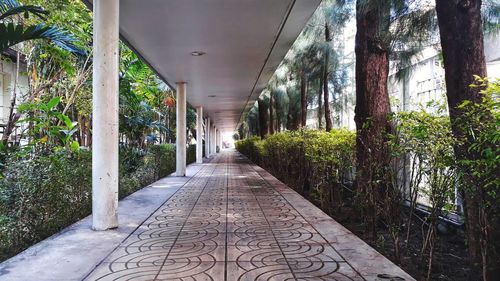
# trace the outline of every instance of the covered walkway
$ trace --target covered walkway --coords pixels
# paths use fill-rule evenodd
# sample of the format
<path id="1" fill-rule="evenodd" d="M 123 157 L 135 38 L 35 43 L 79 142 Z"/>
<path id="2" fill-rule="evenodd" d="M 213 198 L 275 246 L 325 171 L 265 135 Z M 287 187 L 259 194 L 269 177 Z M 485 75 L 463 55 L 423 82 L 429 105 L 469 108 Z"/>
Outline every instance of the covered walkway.
<path id="1" fill-rule="evenodd" d="M 119 212 L 122 219 L 122 227 L 104 232 L 92 232 L 89 228 L 90 216 L 51 238 L 40 243 L 0 265 L 0 280 L 16 281 L 25 280 L 53 281 L 84 280 L 243 280 L 413 280 L 410 276 L 294 191 L 234 150 L 227 150 L 211 158 L 210 162 L 188 166 L 188 177 L 168 177 L 128 197 L 121 203 Z"/>

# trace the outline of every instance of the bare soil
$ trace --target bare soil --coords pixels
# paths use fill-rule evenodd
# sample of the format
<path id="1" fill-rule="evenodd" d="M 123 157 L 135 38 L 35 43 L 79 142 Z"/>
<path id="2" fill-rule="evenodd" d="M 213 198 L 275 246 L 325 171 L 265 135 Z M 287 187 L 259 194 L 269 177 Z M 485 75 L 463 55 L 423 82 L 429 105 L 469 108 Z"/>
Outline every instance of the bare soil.
<path id="1" fill-rule="evenodd" d="M 350 208 L 347 206 L 342 208 L 342 212 L 338 213 L 330 212 L 329 215 L 347 228 L 393 262 L 402 268 L 417 280 L 427 280 L 428 260 L 427 256 L 422 257 L 421 252 L 423 231 L 426 227 L 418 217 L 413 218 L 410 232 L 410 238 L 408 243 L 402 238 L 400 243 L 401 253 L 401 260 L 396 260 L 395 249 L 389 232 L 383 225 L 379 225 L 377 229 L 377 238 L 373 239 L 366 231 L 362 220 L 357 218 L 358 215 Z M 430 280 L 469 281 L 481 280 L 480 276 L 472 272 L 467 258 L 468 256 L 464 231 L 458 227 L 449 225 L 442 225 L 445 229 L 439 234 L 433 261 Z"/>
<path id="2" fill-rule="evenodd" d="M 406 242 L 406 225 L 401 225 L 402 231 L 400 239 L 400 260 L 396 258 L 394 244 L 389 231 L 383 223 L 379 223 L 376 230 L 377 235 L 374 239 L 371 234 L 367 232 L 363 219 L 354 208 L 352 192 L 341 192 L 339 203 L 331 203 L 329 210 L 322 209 L 334 219 L 352 232 L 419 281 L 435 280 L 440 281 L 482 281 L 480 273 L 473 271 L 468 261 L 468 256 L 465 233 L 463 228 L 444 223 L 440 226 L 434 252 L 430 278 L 427 279 L 429 261 L 428 254 L 421 255 L 424 234 L 427 226 L 424 222 L 424 218 L 415 213 L 411 220 L 410 237 Z M 321 202 L 315 202 L 314 195 L 310 194 L 310 190 L 304 190 L 301 185 L 297 188 L 297 182 L 275 175 L 272 170 L 267 169 L 279 179 L 293 188 L 321 209 Z M 402 207 L 403 217 L 408 217 L 406 210 Z"/>

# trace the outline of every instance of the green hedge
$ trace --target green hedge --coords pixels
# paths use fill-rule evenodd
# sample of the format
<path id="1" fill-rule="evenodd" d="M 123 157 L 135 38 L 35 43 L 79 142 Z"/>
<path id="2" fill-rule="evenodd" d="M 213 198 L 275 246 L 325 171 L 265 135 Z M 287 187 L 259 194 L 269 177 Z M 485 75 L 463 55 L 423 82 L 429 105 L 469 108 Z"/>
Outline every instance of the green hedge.
<path id="1" fill-rule="evenodd" d="M 19 252 L 33 244 L 57 232 L 91 213 L 91 152 L 86 150 L 75 152 L 64 150 L 54 152 L 42 154 L 8 158 L 2 172 L 4 176 L 0 181 L 0 260 L 3 260 Z M 175 171 L 175 146 L 170 144 L 149 146 L 146 150 L 120 147 L 120 163 L 119 196 L 122 198 Z M 196 155 L 195 146 L 189 146 L 187 153 L 187 163 L 193 163 Z"/>
<path id="2" fill-rule="evenodd" d="M 347 130 L 339 129 L 327 132 L 312 130 L 290 131 L 274 134 L 261 141 L 257 136 L 236 142 L 236 149 L 257 164 L 265 168 L 282 181 L 304 195 L 327 211 L 331 208 L 342 203 L 341 196 L 344 189 L 341 185 L 351 180 L 355 158 L 355 133 Z"/>
<path id="3" fill-rule="evenodd" d="M 91 153 L 87 151 L 80 151 L 76 153 L 64 151 L 59 151 L 48 155 L 37 155 L 32 158 L 20 159 L 9 159 L 4 171 L 4 177 L 0 182 L 0 260 L 6 258 L 22 250 L 33 243 L 51 235 L 60 229 L 87 215 L 91 207 L 90 193 L 91 189 Z"/>

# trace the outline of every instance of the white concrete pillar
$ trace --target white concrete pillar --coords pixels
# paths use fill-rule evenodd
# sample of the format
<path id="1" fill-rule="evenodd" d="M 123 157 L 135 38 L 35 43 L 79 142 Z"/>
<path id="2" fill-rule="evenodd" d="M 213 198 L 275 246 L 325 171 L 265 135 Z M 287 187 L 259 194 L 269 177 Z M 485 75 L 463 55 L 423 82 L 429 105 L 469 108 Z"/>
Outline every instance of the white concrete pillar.
<path id="1" fill-rule="evenodd" d="M 217 149 L 219 138 L 219 131 L 216 127 L 215 129 L 215 137 L 214 146 L 215 148 L 214 152 L 217 153 Z"/>
<path id="2" fill-rule="evenodd" d="M 212 127 L 211 136 L 212 134 L 211 143 L 211 154 L 215 154 L 216 153 L 215 146 L 215 132 L 216 130 L 215 125 L 213 126 Z"/>
<path id="3" fill-rule="evenodd" d="M 212 153 L 215 154 L 216 154 L 215 145 L 216 147 L 216 128 L 214 125 L 213 132 L 213 138 L 212 149 Z"/>
<path id="4" fill-rule="evenodd" d="M 211 125 L 210 118 L 207 117 L 206 119 L 205 134 L 205 153 L 207 158 L 210 157 L 210 131 Z"/>
<path id="5" fill-rule="evenodd" d="M 212 157 L 213 153 L 213 126 L 211 123 L 209 137 L 210 141 L 209 148 L 210 154 Z"/>
<path id="6" fill-rule="evenodd" d="M 220 149 L 221 152 L 222 150 L 222 133 L 220 130 L 218 133 L 218 145 Z"/>
<path id="7" fill-rule="evenodd" d="M 184 177 L 186 174 L 186 83 L 184 82 L 177 83 L 176 100 L 176 151 L 176 176 L 180 177 Z"/>
<path id="8" fill-rule="evenodd" d="M 92 155 L 92 229 L 97 230 L 105 230 L 118 227 L 118 219 L 117 210 L 118 204 L 119 152 L 118 148 L 119 142 L 119 107 L 118 103 L 119 79 L 119 0 L 94 0 L 93 4 L 94 14 L 93 24 L 94 28 L 93 37 L 93 108 L 92 125 L 93 132 Z"/>
<path id="9" fill-rule="evenodd" d="M 197 110 L 197 124 L 196 145 L 196 163 L 203 163 L 203 143 L 202 139 L 203 131 L 203 109 L 200 105 L 196 108 Z"/>

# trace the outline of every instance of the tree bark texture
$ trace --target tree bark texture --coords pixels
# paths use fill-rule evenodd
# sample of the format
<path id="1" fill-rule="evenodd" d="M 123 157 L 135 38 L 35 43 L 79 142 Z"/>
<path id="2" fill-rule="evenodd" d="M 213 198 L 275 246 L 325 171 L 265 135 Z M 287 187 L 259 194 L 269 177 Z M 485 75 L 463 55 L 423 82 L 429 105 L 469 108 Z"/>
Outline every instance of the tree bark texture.
<path id="1" fill-rule="evenodd" d="M 474 133 L 469 130 L 464 130 L 463 123 L 464 113 L 458 106 L 467 100 L 473 103 L 483 103 L 483 96 L 480 92 L 482 88 L 472 88 L 468 86 L 474 83 L 474 74 L 484 78 L 487 74 L 484 51 L 483 32 L 481 13 L 482 0 L 436 0 L 436 8 L 444 61 L 446 88 L 450 119 L 452 123 L 452 131 L 456 138 L 464 141 L 455 145 L 454 149 L 457 160 L 477 160 L 482 156 L 478 153 L 471 152 L 467 149 L 473 144 Z M 461 167 L 463 175 L 465 217 L 467 232 L 467 243 L 471 260 L 476 269 L 483 268 L 483 280 L 496 280 L 500 274 L 500 235 L 499 206 L 493 206 L 485 212 L 492 214 L 486 226 L 481 226 L 482 208 L 487 208 L 485 200 L 487 196 L 479 184 L 481 180 L 465 168 Z M 481 251 L 481 236 L 487 240 Z M 467 124 L 472 128 L 479 128 L 479 124 Z M 488 118 L 475 122 L 491 122 Z M 485 227 L 489 228 L 485 236 L 484 231 Z"/>
<path id="2" fill-rule="evenodd" d="M 329 27 L 327 23 L 325 23 L 325 29 L 324 27 L 325 35 L 325 40 L 327 44 L 327 48 L 325 51 L 324 63 L 323 76 L 323 89 L 325 105 L 325 128 L 327 132 L 331 131 L 333 126 L 331 116 L 331 111 L 329 99 L 329 90 L 328 86 L 329 76 L 330 50 L 330 46 L 329 44 L 332 40 Z"/>
<path id="3" fill-rule="evenodd" d="M 358 0 L 356 17 L 357 31 L 355 42 L 356 64 L 356 97 L 355 118 L 357 133 L 356 143 L 357 155 L 357 167 L 356 180 L 359 203 L 363 209 L 368 231 L 374 236 L 378 210 L 377 205 L 383 201 L 385 168 L 389 167 L 389 155 L 385 143 L 385 135 L 390 129 L 388 118 L 390 111 L 390 105 L 387 84 L 389 69 L 389 60 L 388 51 L 384 49 L 378 37 L 379 29 L 388 19 L 389 11 L 382 11 L 383 7 L 375 7 L 368 11 L 360 9 L 362 0 Z M 387 19 L 382 16 L 387 14 Z"/>
<path id="4" fill-rule="evenodd" d="M 323 127 L 323 121 L 322 123 L 323 117 L 323 79 L 322 75 L 319 79 L 318 96 L 318 129 L 322 129 Z M 323 71 L 323 66 L 322 69 Z"/>

